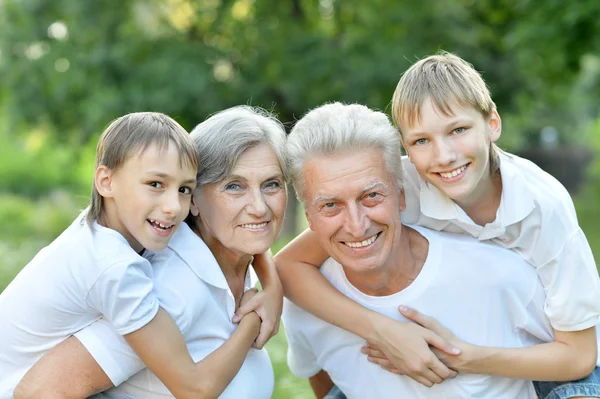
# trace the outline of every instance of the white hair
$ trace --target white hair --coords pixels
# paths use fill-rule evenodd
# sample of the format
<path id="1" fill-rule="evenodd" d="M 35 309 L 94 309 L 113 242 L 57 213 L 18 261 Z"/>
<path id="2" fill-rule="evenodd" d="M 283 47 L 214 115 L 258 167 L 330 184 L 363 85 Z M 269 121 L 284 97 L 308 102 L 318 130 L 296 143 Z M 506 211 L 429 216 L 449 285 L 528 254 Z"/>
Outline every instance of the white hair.
<path id="1" fill-rule="evenodd" d="M 381 149 L 387 171 L 394 177 L 399 189 L 403 186 L 404 180 L 401 156 L 401 141 L 398 133 L 384 113 L 372 110 L 362 104 L 344 104 L 337 102 L 321 106 L 310 111 L 296 123 L 287 140 L 287 148 L 288 166 L 293 184 L 299 199 L 305 206 L 303 169 L 306 162 L 316 156 L 323 156 L 353 150 L 362 150 L 372 148 Z"/>
<path id="2" fill-rule="evenodd" d="M 200 163 L 200 168 L 196 178 L 198 187 L 212 183 L 218 183 L 231 174 L 240 156 L 245 150 L 263 143 L 270 144 L 279 162 L 285 181 L 288 177 L 286 161 L 286 135 L 283 125 L 269 112 L 261 108 L 242 105 L 233 107 L 216 113 L 195 127 L 190 134 L 194 142 Z"/>

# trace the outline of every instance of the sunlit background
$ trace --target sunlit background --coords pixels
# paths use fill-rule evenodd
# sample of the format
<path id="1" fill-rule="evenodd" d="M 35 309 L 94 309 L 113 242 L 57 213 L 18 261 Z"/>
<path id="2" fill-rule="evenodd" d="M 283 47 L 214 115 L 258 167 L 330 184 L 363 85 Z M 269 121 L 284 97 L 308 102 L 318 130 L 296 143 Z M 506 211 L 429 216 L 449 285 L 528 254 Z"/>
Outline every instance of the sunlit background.
<path id="1" fill-rule="evenodd" d="M 1 291 L 42 246 L 54 239 L 86 204 L 93 171 L 95 145 L 100 132 L 111 120 L 128 112 L 152 110 L 170 114 L 189 130 L 216 111 L 238 104 L 259 105 L 275 112 L 289 129 L 306 111 L 328 101 L 358 102 L 389 112 L 391 95 L 401 74 L 414 61 L 442 49 L 454 52 L 472 62 L 486 79 L 503 120 L 502 148 L 528 157 L 561 180 L 574 196 L 581 224 L 597 256 L 600 256 L 600 214 L 595 210 L 600 200 L 600 33 L 600 3 L 596 0 L 563 1 L 549 0 L 420 0 L 318 0 L 201 0 L 0 0 L 0 287 Z M 293 377 L 286 368 L 286 339 L 282 332 L 268 344 L 276 375 L 275 399 L 312 397 L 306 381 Z M 285 230 L 276 248 L 288 241 L 304 224 L 296 202 L 290 201 Z"/>

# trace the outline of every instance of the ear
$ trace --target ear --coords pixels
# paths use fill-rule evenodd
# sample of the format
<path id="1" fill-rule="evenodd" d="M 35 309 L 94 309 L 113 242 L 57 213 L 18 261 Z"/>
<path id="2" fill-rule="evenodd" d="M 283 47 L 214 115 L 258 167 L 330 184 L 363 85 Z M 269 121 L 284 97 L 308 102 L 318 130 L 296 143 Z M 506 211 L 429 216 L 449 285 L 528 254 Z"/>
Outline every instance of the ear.
<path id="1" fill-rule="evenodd" d="M 407 156 L 411 163 L 413 163 L 412 162 L 409 151 L 407 145 L 406 145 L 404 140 L 401 135 L 401 143 L 404 150 Z"/>
<path id="2" fill-rule="evenodd" d="M 403 212 L 406 208 L 406 203 L 405 192 L 404 188 L 401 188 L 400 190 L 399 207 L 401 212 Z"/>
<path id="3" fill-rule="evenodd" d="M 309 212 L 305 211 L 305 216 L 308 222 L 310 230 L 314 231 L 313 224 L 311 220 L 311 218 L 308 213 Z"/>
<path id="4" fill-rule="evenodd" d="M 490 116 L 488 124 L 489 128 L 490 128 L 489 133 L 489 138 L 491 142 L 495 142 L 500 138 L 502 129 L 502 124 L 500 116 L 495 107 Z"/>
<path id="5" fill-rule="evenodd" d="M 113 170 L 109 168 L 104 165 L 99 165 L 96 170 L 94 177 L 94 184 L 97 190 L 102 197 L 109 198 L 114 196 L 114 190 L 112 176 L 113 178 Z"/>
<path id="6" fill-rule="evenodd" d="M 196 218 L 199 214 L 199 209 L 198 205 L 199 201 L 199 197 L 197 191 L 197 189 L 195 189 L 192 194 L 192 196 L 190 206 L 190 213 Z"/>

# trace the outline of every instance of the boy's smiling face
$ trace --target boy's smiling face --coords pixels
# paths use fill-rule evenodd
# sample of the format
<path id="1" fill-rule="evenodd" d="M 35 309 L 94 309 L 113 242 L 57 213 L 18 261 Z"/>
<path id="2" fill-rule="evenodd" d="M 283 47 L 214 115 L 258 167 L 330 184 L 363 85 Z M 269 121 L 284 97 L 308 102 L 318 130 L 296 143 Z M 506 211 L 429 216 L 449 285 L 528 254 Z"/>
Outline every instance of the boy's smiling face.
<path id="1" fill-rule="evenodd" d="M 196 169 L 182 161 L 175 145 L 171 143 L 165 148 L 160 148 L 157 144 L 152 144 L 138 154 L 132 154 L 116 171 L 100 166 L 96 172 L 96 187 L 105 200 L 99 223 L 117 231 L 125 237 L 136 252 L 146 248 L 153 251 L 158 251 L 164 249 L 175 230 L 188 214 L 192 192 L 196 184 Z"/>
<path id="2" fill-rule="evenodd" d="M 501 136 L 501 121 L 498 113 L 494 110 L 488 120 L 473 107 L 463 107 L 451 102 L 449 108 L 452 115 L 444 115 L 433 103 L 430 98 L 426 98 L 421 105 L 420 120 L 416 120 L 413 126 L 401 126 L 403 144 L 411 161 L 421 177 L 463 207 L 475 204 L 485 198 L 487 193 L 493 192 L 489 161 L 490 145 Z"/>

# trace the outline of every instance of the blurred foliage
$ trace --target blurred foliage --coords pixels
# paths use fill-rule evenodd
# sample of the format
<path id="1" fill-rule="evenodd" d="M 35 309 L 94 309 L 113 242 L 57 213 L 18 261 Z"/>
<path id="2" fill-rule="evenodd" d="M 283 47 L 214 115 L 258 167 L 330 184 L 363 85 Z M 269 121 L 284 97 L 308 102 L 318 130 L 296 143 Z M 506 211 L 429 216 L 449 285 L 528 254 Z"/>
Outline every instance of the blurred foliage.
<path id="1" fill-rule="evenodd" d="M 556 125 L 569 142 L 568 128 L 581 118 L 581 110 L 568 107 L 573 92 L 600 94 L 597 53 L 600 48 L 600 1 L 584 0 L 576 2 L 517 0 L 472 0 L 424 1 L 294 0 L 274 2 L 262 0 L 101 0 L 90 2 L 75 0 L 3 0 L 0 28 L 2 98 L 8 105 L 14 126 L 36 126 L 48 122 L 62 139 L 81 144 L 94 136 L 113 118 L 137 110 L 158 110 L 174 116 L 188 129 L 212 112 L 244 102 L 276 109 L 283 121 L 289 123 L 311 108 L 327 101 L 361 102 L 385 110 L 400 74 L 416 59 L 443 49 L 459 53 L 485 74 L 501 113 L 507 117 L 506 141 L 509 147 L 537 140 L 537 132 L 546 125 Z M 588 118 L 598 116 L 598 104 L 586 110 Z"/>

